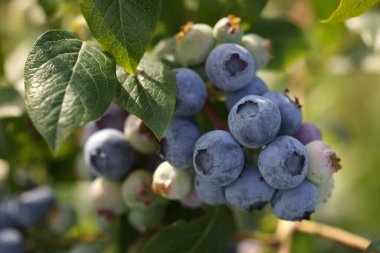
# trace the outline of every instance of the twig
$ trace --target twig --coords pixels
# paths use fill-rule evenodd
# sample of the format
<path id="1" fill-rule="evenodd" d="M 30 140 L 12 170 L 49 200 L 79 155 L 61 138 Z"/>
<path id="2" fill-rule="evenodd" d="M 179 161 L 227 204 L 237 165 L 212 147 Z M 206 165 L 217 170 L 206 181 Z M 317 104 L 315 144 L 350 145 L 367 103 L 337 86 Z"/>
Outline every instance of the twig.
<path id="1" fill-rule="evenodd" d="M 277 250 L 278 253 L 290 253 L 291 251 L 292 244 L 293 234 L 296 228 L 297 223 L 280 220 L 279 221 L 277 226 L 276 235 L 277 239 L 281 242 L 280 243 Z"/>
<path id="2" fill-rule="evenodd" d="M 295 231 L 315 235 L 337 242 L 347 247 L 356 249 L 363 250 L 367 249 L 371 242 L 371 241 L 365 238 L 346 231 L 338 228 L 323 224 L 312 221 L 304 221 L 300 222 L 296 223 Z"/>

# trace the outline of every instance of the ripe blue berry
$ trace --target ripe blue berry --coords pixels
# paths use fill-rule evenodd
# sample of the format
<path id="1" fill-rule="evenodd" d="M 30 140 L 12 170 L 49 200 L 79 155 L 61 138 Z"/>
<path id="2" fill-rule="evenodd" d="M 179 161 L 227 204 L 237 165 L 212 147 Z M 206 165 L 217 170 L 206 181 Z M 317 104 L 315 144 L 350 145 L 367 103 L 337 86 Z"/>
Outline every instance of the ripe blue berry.
<path id="1" fill-rule="evenodd" d="M 247 85 L 254 76 L 254 68 L 255 68 L 252 56 L 250 54 L 246 49 L 239 45 L 230 43 L 226 43 L 218 46 L 211 52 L 206 61 L 206 73 L 208 77 L 215 86 L 221 90 L 226 91 L 235 91 L 240 89 Z"/>
<path id="2" fill-rule="evenodd" d="M 232 183 L 225 188 L 225 196 L 227 203 L 233 206 L 233 207 L 247 211 L 260 210 L 272 199 L 275 189 L 269 186 L 261 175 L 258 169 L 255 165 L 246 165 L 237 180 Z"/>
<path id="3" fill-rule="evenodd" d="M 299 130 L 294 134 L 294 137 L 300 141 L 301 143 L 305 145 L 315 140 L 322 140 L 322 136 L 321 132 L 319 128 L 313 124 L 308 122 L 303 122 Z"/>
<path id="4" fill-rule="evenodd" d="M 293 135 L 300 129 L 302 122 L 302 116 L 301 107 L 297 99 L 293 102 L 286 94 L 274 91 L 266 92 L 263 96 L 271 101 L 277 105 L 280 110 L 281 116 L 281 126 L 279 131 L 279 135 Z"/>
<path id="5" fill-rule="evenodd" d="M 296 139 L 290 136 L 282 136 L 278 137 L 262 150 L 258 159 L 258 166 L 261 174 L 269 185 L 276 189 L 290 189 L 295 187 L 303 182 L 307 174 L 309 163 L 309 157 L 305 147 Z"/>
<path id="6" fill-rule="evenodd" d="M 123 133 L 114 129 L 105 129 L 95 133 L 86 141 L 84 149 L 85 162 L 89 169 L 96 174 L 104 177 L 110 180 L 121 180 L 130 170 L 133 162 L 134 156 L 133 150 L 132 150 L 124 137 Z"/>
<path id="7" fill-rule="evenodd" d="M 258 148 L 266 144 L 275 138 L 279 130 L 281 119 L 280 112 L 277 106 L 269 100 L 263 97 L 254 95 L 250 95 L 244 97 L 233 106 L 228 116 L 228 123 L 231 133 L 238 142 L 245 147 L 252 148 Z"/>
<path id="8" fill-rule="evenodd" d="M 196 142 L 194 149 L 193 161 L 195 172 L 206 180 L 218 186 L 223 186 L 233 183 L 242 171 L 244 164 L 244 155 L 242 150 L 239 145 L 228 132 L 220 130 L 215 130 L 202 135 Z"/>
<path id="9" fill-rule="evenodd" d="M 19 197 L 18 202 L 17 215 L 16 217 L 19 224 L 23 227 L 28 227 L 37 225 L 43 223 L 52 209 L 56 203 L 56 199 L 55 195 L 53 191 L 50 187 L 44 186 L 46 187 L 40 187 L 30 190 L 23 192 Z"/>
<path id="10" fill-rule="evenodd" d="M 207 181 L 197 174 L 194 179 L 194 187 L 197 194 L 197 195 L 201 201 L 209 205 L 220 205 L 225 204 L 226 200 L 225 201 L 224 191 L 223 187 L 219 186 L 216 185 Z"/>
<path id="11" fill-rule="evenodd" d="M 24 239 L 22 234 L 17 230 L 13 228 L 3 228 L 1 229 L 0 230 L 0 252 L 3 253 L 25 253 L 26 251 L 24 245 Z"/>
<path id="12" fill-rule="evenodd" d="M 305 181 L 293 189 L 287 190 L 281 190 L 276 192 L 272 200 L 272 208 L 275 215 L 279 218 L 284 220 L 295 221 L 306 219 L 306 220 L 310 219 L 310 215 L 314 212 L 317 203 L 318 195 L 317 189 L 315 185 L 307 181 Z"/>
<path id="13" fill-rule="evenodd" d="M 238 91 L 227 92 L 225 93 L 226 97 L 226 105 L 229 111 L 239 100 L 248 95 L 257 95 L 261 96 L 262 95 L 269 90 L 263 80 L 256 76 L 255 76 L 248 84 L 241 89 L 237 90 Z"/>
<path id="14" fill-rule="evenodd" d="M 197 73 L 190 69 L 184 68 L 179 68 L 173 70 L 176 75 L 176 86 L 177 84 L 176 102 L 174 116 L 179 117 L 190 117 L 195 115 L 201 110 L 205 103 L 207 98 L 207 93 L 205 83 Z"/>
<path id="15" fill-rule="evenodd" d="M 186 169 L 192 167 L 192 159 L 195 142 L 199 138 L 201 134 L 199 129 L 192 121 L 177 118 L 173 118 L 168 128 L 165 132 L 163 137 L 160 142 L 160 153 L 164 159 L 168 161 L 172 165 L 178 169 Z"/>

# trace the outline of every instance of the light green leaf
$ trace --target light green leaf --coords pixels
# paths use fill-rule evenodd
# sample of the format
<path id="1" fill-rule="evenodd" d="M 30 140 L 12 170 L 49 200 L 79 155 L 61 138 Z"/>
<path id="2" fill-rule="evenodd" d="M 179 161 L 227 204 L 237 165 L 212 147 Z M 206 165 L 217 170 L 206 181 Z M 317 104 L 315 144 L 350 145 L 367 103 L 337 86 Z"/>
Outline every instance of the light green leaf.
<path id="1" fill-rule="evenodd" d="M 116 66 L 114 60 L 92 45 L 81 41 L 74 33 L 54 30 L 41 35 L 35 43 L 27 59 L 25 67 L 25 100 L 26 108 L 35 126 L 52 148 L 57 151 L 64 140 L 78 128 L 86 123 L 99 117 L 105 112 L 112 100 L 117 82 L 115 71 Z"/>
<path id="2" fill-rule="evenodd" d="M 159 19 L 161 8 L 161 0 L 79 0 L 80 7 L 83 15 L 87 22 L 90 29 L 95 37 L 102 46 L 115 57 L 117 63 L 130 73 L 134 74 L 139 62 L 143 56 L 149 39 L 154 30 Z"/>
<path id="3" fill-rule="evenodd" d="M 142 119 L 159 140 L 160 139 L 170 122 L 174 110 L 176 97 L 176 83 L 174 73 L 166 66 L 162 63 L 148 56 L 145 56 L 140 63 L 138 67 L 135 75 L 128 75 L 122 68 L 118 68 L 117 76 L 121 85 L 116 89 L 115 102 L 131 113 Z"/>
<path id="4" fill-rule="evenodd" d="M 322 21 L 322 22 L 327 23 L 338 23 L 343 21 L 349 18 L 361 15 L 363 13 L 374 6 L 380 2 L 380 0 L 341 0 L 339 5 L 338 7 L 331 15 L 328 19 Z"/>
<path id="5" fill-rule="evenodd" d="M 208 214 L 201 218 L 188 223 L 181 221 L 177 222 L 170 226 L 160 230 L 153 237 L 145 246 L 142 251 L 142 253 L 176 253 L 180 252 L 185 253 L 195 253 L 202 252 L 207 253 L 212 252 L 216 252 L 220 253 L 227 252 L 227 248 L 228 242 L 235 231 L 235 223 L 230 209 L 224 206 L 210 209 Z"/>

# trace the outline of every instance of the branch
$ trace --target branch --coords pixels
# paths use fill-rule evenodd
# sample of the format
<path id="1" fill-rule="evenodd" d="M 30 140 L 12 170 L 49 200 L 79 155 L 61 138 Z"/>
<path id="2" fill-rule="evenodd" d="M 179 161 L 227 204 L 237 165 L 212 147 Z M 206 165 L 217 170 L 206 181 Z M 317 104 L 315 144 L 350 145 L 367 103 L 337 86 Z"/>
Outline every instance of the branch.
<path id="1" fill-rule="evenodd" d="M 324 238 L 337 242 L 347 247 L 356 249 L 363 250 L 367 249 L 371 242 L 371 241 L 365 238 L 338 228 L 323 224 L 311 221 L 303 221 L 301 222 L 297 222 L 295 229 L 298 232 L 300 232 L 313 235 L 317 235 Z"/>

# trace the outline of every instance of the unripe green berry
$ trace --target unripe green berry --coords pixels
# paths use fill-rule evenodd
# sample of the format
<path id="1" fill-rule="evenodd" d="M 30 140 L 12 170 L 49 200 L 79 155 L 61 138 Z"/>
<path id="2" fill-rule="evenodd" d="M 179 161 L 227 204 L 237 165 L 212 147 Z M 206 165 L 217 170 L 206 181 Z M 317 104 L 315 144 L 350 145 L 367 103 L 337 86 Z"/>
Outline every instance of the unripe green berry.
<path id="1" fill-rule="evenodd" d="M 154 227 L 158 225 L 162 222 L 164 216 L 165 210 L 163 207 L 159 207 L 149 210 L 131 210 L 128 214 L 128 220 L 132 226 L 136 229 L 141 232 L 143 232 L 150 228 Z"/>
<path id="2" fill-rule="evenodd" d="M 182 27 L 180 32 L 175 36 L 176 40 L 176 59 L 184 66 L 193 66 L 198 65 L 204 62 L 209 54 L 213 48 L 214 44 L 214 39 L 212 33 L 212 29 L 209 25 L 205 24 L 193 24 L 192 22 L 188 22 L 187 24 Z"/>
<path id="3" fill-rule="evenodd" d="M 142 153 L 147 154 L 153 154 L 158 150 L 159 146 L 158 142 L 154 135 L 146 126 L 141 119 L 131 114 L 127 118 L 125 122 L 124 133 L 127 140 L 130 145 L 136 150 Z"/>
<path id="4" fill-rule="evenodd" d="M 213 29 L 213 35 L 219 43 L 235 43 L 239 44 L 244 34 L 240 24 L 240 18 L 233 15 L 229 15 L 228 17 L 225 17 L 219 20 L 215 25 Z"/>
<path id="5" fill-rule="evenodd" d="M 256 34 L 251 33 L 243 36 L 241 40 L 241 45 L 247 49 L 251 54 L 254 59 L 256 71 L 264 67 L 269 61 L 271 57 L 270 50 L 270 41 L 268 40 L 263 39 L 263 38 Z"/>
<path id="6" fill-rule="evenodd" d="M 92 199 L 96 209 L 98 215 L 105 217 L 107 220 L 111 220 L 118 216 L 126 211 L 126 207 L 122 198 L 121 191 L 121 183 L 116 182 L 105 179 L 105 178 L 100 177 L 92 182 L 91 187 L 91 193 L 90 195 Z"/>
<path id="7" fill-rule="evenodd" d="M 153 192 L 151 187 L 152 183 L 152 173 L 149 171 L 141 169 L 138 169 L 129 174 L 122 186 L 121 192 L 125 203 L 127 207 L 133 210 L 145 210 L 152 209 L 158 206 L 162 205 L 167 201 Z"/>
<path id="8" fill-rule="evenodd" d="M 153 175 L 153 179 L 152 188 L 154 192 L 166 198 L 174 200 L 180 200 L 185 198 L 191 189 L 191 177 L 189 173 L 183 170 L 180 170 L 174 167 L 168 162 L 163 162 L 158 166 Z"/>
<path id="9" fill-rule="evenodd" d="M 334 189 L 334 179 L 332 175 L 330 178 L 321 184 L 317 185 L 318 195 L 318 203 L 325 203 L 331 197 L 333 189 Z"/>
<path id="10" fill-rule="evenodd" d="M 307 150 L 309 157 L 309 166 L 307 175 L 307 179 L 311 181 L 316 184 L 321 184 L 329 180 L 333 173 L 338 171 L 341 167 L 340 163 L 340 158 L 336 154 L 334 150 L 327 144 L 320 140 L 316 140 L 309 143 L 305 146 Z"/>
<path id="11" fill-rule="evenodd" d="M 60 204 L 54 211 L 50 216 L 49 214 L 49 226 L 52 231 L 56 234 L 59 235 L 63 235 L 73 227 L 77 220 L 77 218 L 76 214 L 74 210 L 71 206 L 63 204 Z"/>

